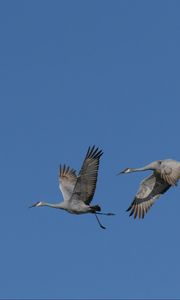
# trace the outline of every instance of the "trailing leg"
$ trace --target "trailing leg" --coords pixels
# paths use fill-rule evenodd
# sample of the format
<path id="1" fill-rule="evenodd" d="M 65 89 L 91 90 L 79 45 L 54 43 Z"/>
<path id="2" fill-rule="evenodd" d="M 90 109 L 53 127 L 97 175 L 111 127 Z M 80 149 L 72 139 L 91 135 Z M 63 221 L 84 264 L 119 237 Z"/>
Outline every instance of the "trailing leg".
<path id="1" fill-rule="evenodd" d="M 106 229 L 106 227 L 102 225 L 97 215 L 95 214 L 97 213 L 94 213 L 96 218 L 98 222 L 98 223 L 102 229 Z"/>

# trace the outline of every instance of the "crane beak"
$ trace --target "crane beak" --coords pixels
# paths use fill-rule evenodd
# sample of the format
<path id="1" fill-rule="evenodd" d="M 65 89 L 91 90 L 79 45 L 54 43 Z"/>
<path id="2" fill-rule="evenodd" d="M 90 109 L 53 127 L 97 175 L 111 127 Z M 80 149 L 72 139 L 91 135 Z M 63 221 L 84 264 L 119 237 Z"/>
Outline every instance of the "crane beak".
<path id="1" fill-rule="evenodd" d="M 126 173 L 126 171 L 125 173 L 126 169 L 122 171 L 121 170 L 118 174 L 117 172 L 117 176 L 122 174 Z"/>
<path id="2" fill-rule="evenodd" d="M 124 173 L 124 171 L 122 171 L 116 174 L 117 176 Z"/>
<path id="3" fill-rule="evenodd" d="M 36 207 L 39 202 L 37 202 L 35 203 L 30 206 L 29 207 L 29 208 Z"/>

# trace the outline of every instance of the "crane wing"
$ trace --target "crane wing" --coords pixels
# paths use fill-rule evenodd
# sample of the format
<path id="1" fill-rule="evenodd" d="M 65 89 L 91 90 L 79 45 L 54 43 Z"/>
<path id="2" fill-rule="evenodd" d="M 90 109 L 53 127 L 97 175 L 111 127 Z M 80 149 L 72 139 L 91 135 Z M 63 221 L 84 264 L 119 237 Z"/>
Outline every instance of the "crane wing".
<path id="1" fill-rule="evenodd" d="M 77 176 L 77 181 L 75 186 L 71 200 L 71 201 L 75 200 L 79 200 L 84 202 L 84 203 L 88 205 L 91 201 L 93 197 L 95 191 L 98 173 L 100 157 L 102 156 L 103 152 L 94 146 L 93 147 L 89 147 L 85 158 L 78 177 Z"/>
<path id="2" fill-rule="evenodd" d="M 69 201 L 71 197 L 77 180 L 76 171 L 65 165 L 61 166 L 60 164 L 59 175 L 59 187 L 63 195 L 64 201 Z"/>
<path id="3" fill-rule="evenodd" d="M 133 201 L 127 210 L 128 211 L 130 211 L 130 215 L 128 216 L 132 216 L 134 213 L 134 217 L 135 219 L 138 215 L 139 218 L 144 218 L 144 216 L 148 211 L 154 203 L 156 199 L 157 199 L 171 187 L 168 183 L 163 180 L 159 175 L 155 175 L 155 173 L 153 173 L 153 174 L 146 178 L 141 182 L 140 187 Z"/>
<path id="4" fill-rule="evenodd" d="M 180 163 L 172 160 L 167 160 L 163 162 L 162 161 L 161 168 L 161 176 L 165 182 L 166 182 L 170 185 L 174 186 L 177 185 L 177 181 L 179 180 L 180 176 Z"/>

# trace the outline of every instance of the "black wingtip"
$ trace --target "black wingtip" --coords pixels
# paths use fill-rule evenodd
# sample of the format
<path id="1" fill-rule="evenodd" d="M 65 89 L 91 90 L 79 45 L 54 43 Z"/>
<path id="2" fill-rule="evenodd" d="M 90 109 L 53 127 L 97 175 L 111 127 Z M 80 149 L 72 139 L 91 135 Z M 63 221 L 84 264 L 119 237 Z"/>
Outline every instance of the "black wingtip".
<path id="1" fill-rule="evenodd" d="M 95 158 L 99 158 L 103 155 L 103 151 L 102 150 L 98 150 L 100 149 L 94 145 L 92 146 L 93 147 L 89 146 L 87 151 L 86 158 L 90 157 Z"/>
<path id="2" fill-rule="evenodd" d="M 126 210 L 126 212 L 130 211 L 132 207 L 131 204 Z"/>

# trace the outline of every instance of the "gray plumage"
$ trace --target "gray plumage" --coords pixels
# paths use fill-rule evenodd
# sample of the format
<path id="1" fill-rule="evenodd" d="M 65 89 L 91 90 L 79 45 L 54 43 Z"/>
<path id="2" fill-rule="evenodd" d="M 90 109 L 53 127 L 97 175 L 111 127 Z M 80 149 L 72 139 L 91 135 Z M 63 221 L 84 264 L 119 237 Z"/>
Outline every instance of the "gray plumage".
<path id="1" fill-rule="evenodd" d="M 130 211 L 129 217 L 130 216 L 134 215 L 134 218 L 138 217 L 143 218 L 150 208 L 159 197 L 163 194 L 172 186 L 176 186 L 178 181 L 180 178 L 180 162 L 170 159 L 160 160 L 153 162 L 142 168 L 127 168 L 118 174 L 140 171 L 152 170 L 154 174 L 152 174 L 146 178 L 140 183 L 140 187 L 133 201 L 127 210 Z"/>
<path id="2" fill-rule="evenodd" d="M 96 214 L 109 215 L 114 215 L 111 213 L 100 213 L 101 209 L 99 205 L 95 205 L 91 206 L 90 204 L 93 198 L 96 187 L 99 165 L 100 157 L 102 156 L 103 152 L 94 146 L 93 147 L 89 147 L 87 153 L 80 171 L 78 176 L 76 175 L 76 171 L 68 166 L 64 165 L 60 166 L 59 173 L 59 187 L 62 193 L 64 200 L 63 202 L 54 204 L 43 202 L 37 202 L 30 207 L 48 206 L 49 207 L 66 210 L 70 213 L 75 214 L 80 214 L 91 213 L 95 214 L 97 220 L 99 224 L 102 228 L 105 228 L 100 222 Z"/>

